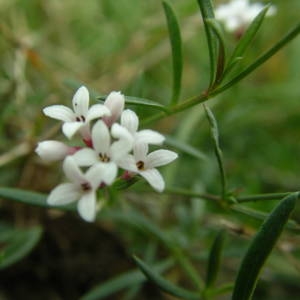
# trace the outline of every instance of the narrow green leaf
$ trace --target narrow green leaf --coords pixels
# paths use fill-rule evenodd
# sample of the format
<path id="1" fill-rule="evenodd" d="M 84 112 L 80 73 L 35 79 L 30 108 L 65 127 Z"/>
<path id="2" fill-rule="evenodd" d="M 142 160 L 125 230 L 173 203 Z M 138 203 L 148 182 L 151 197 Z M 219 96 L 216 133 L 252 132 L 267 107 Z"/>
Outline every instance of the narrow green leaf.
<path id="1" fill-rule="evenodd" d="M 136 97 L 130 96 L 125 96 L 125 100 L 126 104 L 142 106 L 150 107 L 154 109 L 155 109 L 168 113 L 168 108 L 165 106 L 161 104 L 154 101 L 143 98 Z M 106 99 L 107 95 L 102 95 L 104 96 L 98 96 L 97 99 L 103 101 Z"/>
<path id="2" fill-rule="evenodd" d="M 46 201 L 47 199 L 47 195 L 40 193 L 29 191 L 24 190 L 16 188 L 2 187 L 0 187 L 0 197 L 11 200 L 30 205 L 38 206 L 48 208 L 54 208 L 62 210 L 74 210 L 76 209 L 74 205 L 58 206 L 49 206 Z"/>
<path id="3" fill-rule="evenodd" d="M 196 292 L 192 292 L 183 288 L 177 286 L 169 281 L 165 279 L 156 272 L 155 271 L 155 270 L 140 259 L 138 257 L 134 256 L 133 258 L 136 263 L 147 278 L 153 282 L 160 288 L 167 293 L 177 297 L 181 299 L 194 300 L 200 300 L 201 298 L 200 294 Z"/>
<path id="4" fill-rule="evenodd" d="M 299 197 L 299 193 L 293 193 L 281 200 L 281 201 L 274 209 L 269 216 L 264 222 L 255 236 L 252 241 L 242 261 L 237 277 L 233 293 L 232 300 L 246 300 L 251 299 L 253 293 L 261 270 L 265 262 L 275 245 L 289 217 L 295 206 L 296 201 Z"/>
<path id="5" fill-rule="evenodd" d="M 226 193 L 226 177 L 224 165 L 223 160 L 223 156 L 222 151 L 219 144 L 219 132 L 217 122 L 212 112 L 209 108 L 209 107 L 204 104 L 203 104 L 210 127 L 211 131 L 212 139 L 213 139 L 215 152 L 217 159 L 220 172 L 221 179 L 222 195 L 223 199 L 225 199 Z"/>
<path id="6" fill-rule="evenodd" d="M 211 248 L 209 258 L 207 270 L 206 282 L 206 286 L 208 287 L 212 287 L 216 281 L 220 265 L 221 258 L 225 237 L 226 232 L 222 229 L 217 235 Z"/>
<path id="7" fill-rule="evenodd" d="M 219 46 L 218 48 L 217 61 L 215 78 L 212 87 L 214 87 L 220 83 L 222 81 L 223 75 L 226 59 L 226 54 L 225 49 L 226 51 L 224 36 L 222 27 L 220 23 L 215 19 L 210 18 L 206 20 L 206 22 L 211 28 L 215 33 L 217 37 Z"/>
<path id="8" fill-rule="evenodd" d="M 182 269 L 188 276 L 194 284 L 199 291 L 204 289 L 204 285 L 205 285 L 198 271 L 188 255 L 187 256 L 180 247 L 174 247 L 170 250 L 172 250 L 173 255 L 182 268 Z"/>
<path id="9" fill-rule="evenodd" d="M 3 232 L 4 228 L 0 225 L 0 242 L 4 244 L 4 246 L 1 250 L 0 269 L 3 269 L 17 262 L 30 253 L 31 250 L 33 249 L 40 239 L 42 234 L 42 227 L 36 226 L 31 228 L 23 229 L 18 229 L 10 228 L 6 235 Z"/>
<path id="10" fill-rule="evenodd" d="M 216 34 L 212 28 L 211 28 L 207 22 L 207 19 L 212 19 L 214 18 L 214 14 L 213 7 L 211 0 L 198 0 L 205 29 L 206 36 L 208 44 L 209 55 L 210 65 L 210 86 L 212 86 L 215 80 L 217 67 L 218 47 L 218 38 Z"/>
<path id="11" fill-rule="evenodd" d="M 266 213 L 261 211 L 256 210 L 252 208 L 240 205 L 232 205 L 231 207 L 233 210 L 243 214 L 244 215 L 251 217 L 258 220 L 264 220 L 270 215 Z M 300 227 L 298 223 L 293 220 L 288 220 L 286 226 L 286 228 L 292 231 L 298 232 L 300 231 Z"/>
<path id="12" fill-rule="evenodd" d="M 26 204 L 37 206 L 45 207 L 49 207 L 47 203 L 46 204 L 47 195 L 39 193 L 24 190 L 15 188 L 1 187 L 0 190 L 0 197 L 1 197 L 19 202 Z"/>
<path id="13" fill-rule="evenodd" d="M 191 156 L 192 157 L 202 160 L 206 160 L 207 158 L 207 156 L 202 152 L 196 148 L 190 145 L 175 138 L 170 136 L 166 136 L 165 144 L 166 144 L 173 147 L 178 151 L 180 151 Z"/>
<path id="14" fill-rule="evenodd" d="M 236 58 L 241 57 L 245 54 L 244 53 L 248 47 L 252 42 L 257 32 L 261 26 L 263 21 L 270 6 L 268 5 L 256 16 L 245 32 L 242 36 L 232 54 L 231 58 L 229 59 L 228 66 L 232 65 L 231 64 Z"/>
<path id="15" fill-rule="evenodd" d="M 108 299 L 105 297 L 108 297 L 119 291 L 127 288 L 131 286 L 134 286 L 141 283 L 145 281 L 146 278 L 143 276 L 139 270 L 130 271 L 125 273 L 105 282 L 100 284 L 81 297 L 80 300 L 93 300 Z M 159 274 L 164 272 L 172 266 L 173 262 L 170 260 L 163 261 L 165 262 L 158 263 L 153 266 L 153 270 Z"/>
<path id="16" fill-rule="evenodd" d="M 180 30 L 178 22 L 176 16 L 172 7 L 167 1 L 163 1 L 163 6 L 165 14 L 167 21 L 170 40 L 172 52 L 173 74 L 173 90 L 172 94 L 171 105 L 175 105 L 178 101 L 180 93 L 181 87 L 181 81 L 183 64 L 182 53 L 182 44 Z"/>
<path id="17" fill-rule="evenodd" d="M 216 296 L 221 295 L 228 293 L 232 291 L 234 286 L 234 283 L 227 283 L 217 287 L 206 291 L 206 296 L 208 296 L 208 299 L 213 298 Z"/>

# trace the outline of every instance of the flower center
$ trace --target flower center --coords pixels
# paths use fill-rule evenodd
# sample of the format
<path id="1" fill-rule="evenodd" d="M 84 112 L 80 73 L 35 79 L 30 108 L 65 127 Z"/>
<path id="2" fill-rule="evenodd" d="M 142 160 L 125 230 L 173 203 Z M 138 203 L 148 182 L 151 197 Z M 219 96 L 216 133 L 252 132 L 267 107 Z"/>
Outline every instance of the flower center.
<path id="1" fill-rule="evenodd" d="M 81 116 L 77 116 L 76 119 L 77 122 L 85 122 L 86 119 L 85 118 L 82 114 Z"/>
<path id="2" fill-rule="evenodd" d="M 136 165 L 139 171 L 140 169 L 140 171 L 143 170 L 144 170 L 144 162 L 142 161 L 138 161 L 136 164 Z"/>
<path id="3" fill-rule="evenodd" d="M 99 157 L 102 162 L 109 162 L 110 161 L 110 157 L 105 153 L 99 153 Z"/>
<path id="4" fill-rule="evenodd" d="M 85 191 L 89 191 L 91 188 L 90 184 L 87 182 L 83 183 L 81 185 L 82 190 Z"/>

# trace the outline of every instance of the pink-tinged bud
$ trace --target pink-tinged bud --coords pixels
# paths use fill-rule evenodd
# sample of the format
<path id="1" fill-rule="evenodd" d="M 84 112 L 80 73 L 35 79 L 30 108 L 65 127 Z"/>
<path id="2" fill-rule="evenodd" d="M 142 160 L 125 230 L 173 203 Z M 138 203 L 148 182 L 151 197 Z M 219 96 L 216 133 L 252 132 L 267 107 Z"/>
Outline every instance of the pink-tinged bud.
<path id="1" fill-rule="evenodd" d="M 57 141 L 49 140 L 50 141 L 45 141 L 38 143 L 38 145 L 35 150 L 35 151 L 43 160 L 48 161 L 56 161 L 63 160 L 69 153 L 70 147 L 61 142 Z"/>
<path id="2" fill-rule="evenodd" d="M 105 106 L 110 110 L 111 114 L 111 116 L 105 116 L 102 118 L 105 123 L 109 127 L 117 120 L 118 120 L 122 113 L 124 108 L 125 102 L 125 100 L 124 95 L 119 92 L 112 91 L 107 97 L 104 103 Z"/>
<path id="3" fill-rule="evenodd" d="M 129 180 L 133 178 L 135 175 L 134 173 L 133 175 L 133 173 L 129 171 L 125 171 L 121 176 L 121 178 L 125 180 Z"/>

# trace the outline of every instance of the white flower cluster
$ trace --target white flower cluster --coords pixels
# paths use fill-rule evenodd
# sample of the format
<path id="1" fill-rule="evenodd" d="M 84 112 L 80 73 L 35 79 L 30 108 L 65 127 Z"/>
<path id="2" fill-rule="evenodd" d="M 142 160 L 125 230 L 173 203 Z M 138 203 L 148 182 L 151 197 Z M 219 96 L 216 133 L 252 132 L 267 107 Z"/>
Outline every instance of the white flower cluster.
<path id="1" fill-rule="evenodd" d="M 72 147 L 58 141 L 50 140 L 38 143 L 36 150 L 37 154 L 45 161 L 52 161 L 63 160 L 63 170 L 70 182 L 60 184 L 52 190 L 46 202 L 51 205 L 65 205 L 78 200 L 77 208 L 80 215 L 85 221 L 94 221 L 98 207 L 96 193 L 98 189 L 113 183 L 118 176 L 119 168 L 124 170 L 123 179 L 131 178 L 137 174 L 143 177 L 157 192 L 162 192 L 165 186 L 164 179 L 156 168 L 169 163 L 177 158 L 177 154 L 172 151 L 160 149 L 148 154 L 149 145 L 160 145 L 164 140 L 164 136 L 154 130 L 138 130 L 139 122 L 138 116 L 130 109 L 124 110 L 125 98 L 120 92 L 111 92 L 107 97 L 104 104 L 96 104 L 89 107 L 89 91 L 83 86 L 78 89 L 73 98 L 73 110 L 63 105 L 53 105 L 43 109 L 45 115 L 58 120 L 63 121 L 62 130 L 65 136 L 70 140 L 76 133 L 80 134 L 85 144 L 84 148 L 80 146 Z"/>
<path id="2" fill-rule="evenodd" d="M 224 23 L 226 30 L 231 31 L 235 31 L 241 29 L 250 24 L 253 20 L 260 12 L 264 7 L 264 5 L 260 3 L 250 3 L 249 0 L 231 0 L 229 3 L 220 5 L 216 8 L 215 13 L 215 17 L 219 20 Z M 272 6 L 268 8 L 267 16 L 273 16 L 276 12 L 276 7 Z"/>

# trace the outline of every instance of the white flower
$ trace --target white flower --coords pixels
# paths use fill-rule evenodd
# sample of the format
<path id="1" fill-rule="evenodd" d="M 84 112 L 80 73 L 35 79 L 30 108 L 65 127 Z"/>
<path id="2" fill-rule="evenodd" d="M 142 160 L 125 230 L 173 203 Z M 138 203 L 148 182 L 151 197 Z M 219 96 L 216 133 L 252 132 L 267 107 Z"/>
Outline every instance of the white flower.
<path id="1" fill-rule="evenodd" d="M 92 140 L 93 148 L 85 148 L 80 150 L 76 152 L 73 156 L 77 163 L 81 166 L 90 166 L 98 162 L 107 163 L 111 163 L 107 165 L 109 167 L 118 165 L 120 160 L 125 156 L 132 150 L 133 142 L 133 138 L 127 129 L 116 123 L 112 127 L 110 136 L 110 131 L 106 124 L 102 120 L 98 120 L 95 124 L 92 129 Z M 112 141 L 111 135 L 116 140 Z"/>
<path id="2" fill-rule="evenodd" d="M 120 116 L 124 108 L 125 102 L 125 100 L 124 95 L 119 92 L 112 91 L 107 97 L 104 103 L 104 106 L 108 108 L 110 112 L 110 115 L 103 118 L 103 120 L 106 124 L 110 128 L 114 122 L 119 119 Z"/>
<path id="3" fill-rule="evenodd" d="M 147 129 L 138 131 L 139 121 L 138 117 L 135 112 L 129 109 L 125 109 L 127 110 L 124 110 L 121 116 L 121 125 L 128 129 L 128 130 L 132 135 L 135 141 L 135 143 L 156 144 L 156 145 L 161 144 L 164 140 L 165 139 L 163 135 L 155 131 Z"/>
<path id="4" fill-rule="evenodd" d="M 235 31 L 244 27 L 251 23 L 253 20 L 260 12 L 265 6 L 260 3 L 249 3 L 249 0 L 232 0 L 227 4 L 223 4 L 217 7 L 215 11 L 215 17 L 219 20 L 224 23 L 226 30 L 231 31 Z M 267 16 L 273 16 L 276 12 L 276 8 L 272 5 L 267 12 Z"/>
<path id="5" fill-rule="evenodd" d="M 74 147 L 70 147 L 61 142 L 52 140 L 46 140 L 48 141 L 39 142 L 35 150 L 35 151 L 43 160 L 48 161 L 54 161 L 63 160 L 67 155 L 72 154 Z"/>
<path id="6" fill-rule="evenodd" d="M 80 216 L 86 221 L 90 222 L 95 220 L 97 210 L 96 191 L 101 183 L 111 184 L 116 176 L 117 170 L 116 168 L 106 168 L 103 164 L 99 163 L 89 168 L 84 175 L 73 158 L 69 156 L 64 160 L 63 167 L 66 176 L 72 183 L 64 183 L 59 185 L 53 189 L 47 199 L 47 203 L 51 205 L 65 205 L 78 200 L 77 208 Z"/>
<path id="7" fill-rule="evenodd" d="M 163 149 L 154 151 L 148 154 L 148 145 L 143 143 L 139 143 L 134 145 L 134 155 L 129 155 L 120 162 L 120 166 L 126 170 L 139 174 L 147 180 L 148 182 L 156 191 L 161 192 L 164 190 L 165 184 L 163 177 L 160 173 L 156 168 L 157 167 L 165 165 L 175 160 L 178 156 L 175 152 Z"/>
<path id="8" fill-rule="evenodd" d="M 74 96 L 72 100 L 73 108 L 73 112 L 70 108 L 63 105 L 55 105 L 49 106 L 43 109 L 44 114 L 52 118 L 60 120 L 64 122 L 62 130 L 66 137 L 71 138 L 76 132 L 80 131 L 82 137 L 86 140 L 90 140 L 89 127 L 89 123 L 90 121 L 103 116 L 110 116 L 110 110 L 105 106 L 101 104 L 95 104 L 89 108 L 89 93 L 86 87 L 82 86 L 77 91 Z"/>

